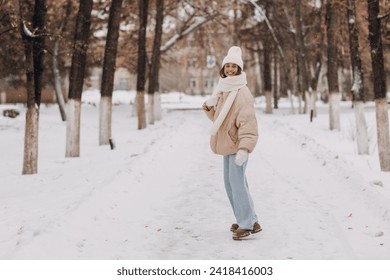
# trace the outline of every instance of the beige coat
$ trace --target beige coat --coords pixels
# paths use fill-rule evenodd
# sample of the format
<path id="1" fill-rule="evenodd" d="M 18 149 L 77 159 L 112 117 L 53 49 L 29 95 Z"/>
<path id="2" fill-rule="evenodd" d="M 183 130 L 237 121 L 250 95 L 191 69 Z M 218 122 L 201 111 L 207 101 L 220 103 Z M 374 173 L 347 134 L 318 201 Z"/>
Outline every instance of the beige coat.
<path id="1" fill-rule="evenodd" d="M 220 155 L 228 155 L 235 154 L 240 149 L 245 149 L 249 152 L 253 151 L 256 145 L 258 138 L 258 129 L 254 106 L 254 99 L 249 89 L 245 86 L 239 90 L 230 110 L 222 124 L 217 132 L 214 136 L 211 136 L 210 145 L 213 152 Z M 228 94 L 229 93 L 225 92 L 219 94 L 219 98 L 216 106 L 212 107 L 209 111 L 205 110 L 206 115 L 213 121 L 217 118 L 227 98 Z"/>

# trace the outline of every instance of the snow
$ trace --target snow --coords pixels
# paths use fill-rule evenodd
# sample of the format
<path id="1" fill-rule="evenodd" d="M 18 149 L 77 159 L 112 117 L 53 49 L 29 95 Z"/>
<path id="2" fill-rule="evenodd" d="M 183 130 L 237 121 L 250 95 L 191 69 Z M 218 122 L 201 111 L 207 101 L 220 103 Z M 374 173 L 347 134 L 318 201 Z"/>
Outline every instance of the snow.
<path id="1" fill-rule="evenodd" d="M 0 260 L 39 259 L 178 260 L 361 260 L 388 260 L 390 256 L 390 173 L 380 172 L 376 141 L 374 104 L 365 104 L 370 140 L 370 155 L 358 156 L 356 151 L 353 110 L 349 102 L 342 103 L 341 131 L 330 131 L 328 127 L 328 107 L 318 102 L 318 115 L 311 124 L 307 115 L 291 115 L 287 99 L 279 102 L 280 107 L 271 114 L 264 114 L 264 99 L 257 99 L 256 107 L 260 136 L 258 144 L 249 159 L 247 173 L 250 188 L 263 231 L 244 241 L 233 241 L 229 229 L 234 217 L 224 190 L 222 172 L 222 158 L 210 152 L 208 131 L 211 123 L 199 108 L 206 97 L 172 93 L 162 95 L 163 119 L 143 130 L 136 130 L 137 122 L 132 105 L 136 93 L 120 91 L 114 93 L 112 134 L 117 149 L 98 145 L 98 91 L 88 91 L 83 94 L 81 118 L 81 156 L 77 158 L 65 158 L 65 138 L 66 124 L 62 122 L 56 105 L 42 105 L 40 111 L 39 152 L 38 175 L 22 175 L 24 126 L 25 107 L 18 105 L 0 105 L 0 111 L 12 107 L 22 112 L 15 120 L 0 116 Z"/>

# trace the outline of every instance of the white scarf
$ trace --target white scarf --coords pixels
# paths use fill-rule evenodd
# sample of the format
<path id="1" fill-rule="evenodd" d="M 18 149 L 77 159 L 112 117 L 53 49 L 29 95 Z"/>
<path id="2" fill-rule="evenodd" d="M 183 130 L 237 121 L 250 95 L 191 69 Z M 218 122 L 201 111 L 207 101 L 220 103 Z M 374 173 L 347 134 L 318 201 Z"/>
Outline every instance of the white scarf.
<path id="1" fill-rule="evenodd" d="M 244 71 L 240 75 L 234 76 L 229 76 L 225 78 L 220 78 L 218 84 L 211 97 L 206 101 L 206 105 L 211 107 L 216 105 L 219 99 L 220 93 L 225 92 L 229 92 L 228 97 L 225 102 L 219 114 L 213 123 L 210 132 L 211 135 L 215 135 L 225 119 L 234 101 L 239 89 L 247 85 L 246 75 Z"/>

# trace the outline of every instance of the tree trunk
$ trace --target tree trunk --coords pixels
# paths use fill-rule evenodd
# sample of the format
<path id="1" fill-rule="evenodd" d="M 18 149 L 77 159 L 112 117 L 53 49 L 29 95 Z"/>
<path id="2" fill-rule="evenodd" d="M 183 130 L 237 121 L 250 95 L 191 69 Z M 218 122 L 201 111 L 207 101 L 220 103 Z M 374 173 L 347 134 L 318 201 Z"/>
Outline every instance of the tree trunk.
<path id="1" fill-rule="evenodd" d="M 314 67 L 314 74 L 315 75 L 311 76 L 310 87 L 314 92 L 312 94 L 313 110 L 313 114 L 315 118 L 317 115 L 316 101 L 317 101 L 318 87 L 322 66 L 322 62 L 324 50 L 325 42 L 324 38 L 325 38 L 323 30 L 321 26 L 318 29 L 319 31 L 317 36 L 320 38 L 320 42 L 319 46 L 316 50 L 316 57 Z M 319 18 L 318 22 L 322 22 L 322 18 L 323 10 L 322 8 L 317 11 L 315 15 Z"/>
<path id="2" fill-rule="evenodd" d="M 263 65 L 264 63 L 264 68 L 263 72 L 264 76 L 264 86 L 266 101 L 266 106 L 265 113 L 270 114 L 272 113 L 272 90 L 271 69 L 271 63 L 270 54 L 271 52 L 269 48 L 269 42 L 264 44 L 264 53 L 263 51 L 264 56 Z"/>
<path id="3" fill-rule="evenodd" d="M 290 112 L 291 114 L 295 114 L 295 111 L 293 99 L 293 94 L 292 94 L 290 89 L 287 89 L 287 95 L 290 102 Z"/>
<path id="4" fill-rule="evenodd" d="M 348 18 L 349 40 L 351 58 L 351 62 L 353 74 L 353 85 L 351 90 L 353 95 L 354 110 L 355 114 L 356 124 L 356 134 L 358 153 L 360 155 L 369 153 L 369 146 L 368 139 L 367 126 L 364 113 L 364 94 L 363 79 L 361 62 L 359 49 L 358 36 L 358 32 L 356 26 L 356 11 L 355 0 L 348 0 L 348 12 L 347 14 Z"/>
<path id="5" fill-rule="evenodd" d="M 279 90 L 279 76 L 280 78 L 278 66 L 279 65 L 278 60 L 277 53 L 278 52 L 274 51 L 273 62 L 273 74 L 274 72 L 273 79 L 273 93 L 274 105 L 274 109 L 278 109 Z"/>
<path id="6" fill-rule="evenodd" d="M 24 146 L 24 153 L 23 168 L 22 173 L 23 175 L 32 174 L 36 174 L 38 171 L 38 142 L 39 120 L 39 108 L 35 107 L 27 106 L 26 119 L 25 133 Z"/>
<path id="7" fill-rule="evenodd" d="M 61 77 L 58 65 L 59 49 L 60 41 L 60 37 L 56 36 L 53 48 L 52 66 L 54 77 L 54 86 L 56 97 L 57 104 L 58 104 L 62 120 L 62 121 L 66 121 L 66 107 L 62 90 L 61 81 Z M 68 19 L 71 13 L 72 7 L 72 0 L 68 0 L 67 3 L 65 15 L 62 21 L 59 29 L 59 33 L 62 34 L 66 29 Z"/>
<path id="8" fill-rule="evenodd" d="M 25 58 L 26 76 L 27 98 L 27 103 L 26 122 L 25 126 L 24 147 L 24 152 L 23 169 L 22 174 L 36 174 L 38 171 L 38 140 L 39 118 L 39 108 L 35 103 L 34 80 L 34 66 L 33 59 L 32 42 L 31 44 L 32 39 L 27 37 L 23 34 L 22 36 L 24 41 L 25 51 Z M 22 6 L 20 10 L 23 10 Z"/>
<path id="9" fill-rule="evenodd" d="M 35 0 L 34 13 L 32 23 L 34 30 L 37 30 L 35 37 L 32 37 L 24 31 L 23 27 L 28 28 L 24 26 L 23 17 L 23 12 L 26 12 L 26 7 L 20 4 L 21 24 L 21 32 L 25 48 L 25 53 L 26 59 L 25 63 L 26 67 L 27 89 L 27 106 L 25 131 L 24 154 L 23 167 L 22 174 L 36 174 L 38 171 L 38 143 L 39 121 L 39 110 L 41 99 L 42 83 L 44 46 L 45 42 L 44 37 L 40 36 L 45 26 L 46 4 L 46 0 Z"/>
<path id="10" fill-rule="evenodd" d="M 112 0 L 109 18 L 107 35 L 104 58 L 101 89 L 101 97 L 99 111 L 99 145 L 108 145 L 111 137 L 112 102 L 112 98 L 116 61 L 119 33 L 119 29 L 121 18 L 121 11 L 123 0 Z"/>
<path id="11" fill-rule="evenodd" d="M 149 74 L 149 86 L 148 90 L 149 100 L 149 123 L 154 124 L 157 115 L 161 116 L 162 115 L 157 111 L 161 111 L 161 103 L 157 101 L 159 97 L 157 96 L 159 88 L 159 71 L 160 67 L 161 47 L 162 29 L 164 14 L 164 0 L 156 0 L 156 21 L 154 42 Z"/>
<path id="12" fill-rule="evenodd" d="M 314 75 L 311 80 L 310 86 L 313 92 L 312 91 L 311 97 L 312 95 L 312 100 L 313 116 L 316 117 L 317 117 L 317 109 L 316 104 L 318 92 L 318 87 L 320 76 L 322 65 L 322 51 L 323 47 L 320 47 L 317 53 L 316 64 L 315 68 Z M 321 35 L 322 37 L 324 36 L 322 35 Z M 320 44 L 323 45 L 323 43 Z"/>
<path id="13" fill-rule="evenodd" d="M 136 104 L 136 109 L 138 120 L 138 130 L 146 128 L 147 124 L 146 123 L 146 117 L 145 98 L 145 91 L 143 90 L 141 91 L 137 90 L 136 99 L 135 106 Z"/>
<path id="14" fill-rule="evenodd" d="M 264 60 L 263 59 L 264 67 L 264 89 L 266 101 L 266 106 L 265 113 L 272 114 L 272 101 L 273 97 L 272 90 L 272 69 L 271 65 L 272 59 L 272 50 L 276 43 L 277 42 L 272 42 L 271 36 L 267 35 L 266 34 L 265 39 L 263 46 L 263 50 Z M 270 0 L 264 2 L 265 8 L 265 14 L 268 19 L 273 13 L 271 4 Z"/>
<path id="15" fill-rule="evenodd" d="M 142 129 L 146 128 L 146 123 L 145 100 L 145 87 L 147 58 L 146 49 L 146 32 L 148 12 L 148 8 L 149 0 L 139 0 L 139 15 L 140 23 L 138 35 L 138 52 L 137 75 L 137 90 L 136 101 L 138 120 L 138 129 Z"/>
<path id="16" fill-rule="evenodd" d="M 263 42 L 259 43 L 257 43 L 256 61 L 256 65 L 255 72 L 259 82 L 259 89 L 258 96 L 264 95 L 265 97 L 264 84 L 264 76 L 263 71 L 264 73 L 264 69 L 263 60 L 264 62 L 263 53 L 264 51 Z"/>
<path id="17" fill-rule="evenodd" d="M 334 0 L 327 0 L 326 7 L 326 15 L 327 37 L 327 54 L 328 58 L 327 67 L 327 75 L 329 95 L 329 124 L 330 130 L 340 130 L 340 105 L 341 95 L 339 91 L 338 84 L 338 75 L 337 52 L 337 46 L 336 42 L 337 26 L 336 22 L 337 16 L 337 9 L 334 5 Z"/>
<path id="18" fill-rule="evenodd" d="M 54 42 L 53 53 L 52 64 L 54 79 L 54 86 L 57 104 L 58 104 L 61 116 L 62 121 L 66 121 L 66 114 L 65 103 L 62 91 L 61 82 L 61 78 L 59 69 L 58 65 L 58 61 L 57 59 L 59 51 L 59 42 L 57 39 L 55 43 Z"/>
<path id="19" fill-rule="evenodd" d="M 260 82 L 261 78 L 260 74 L 259 65 L 258 52 L 254 51 L 252 51 L 250 52 L 251 56 L 251 60 L 252 60 L 254 64 L 254 68 L 253 71 L 255 79 L 253 80 L 255 81 L 254 88 L 254 95 L 255 97 L 259 96 L 261 91 L 260 86 Z"/>
<path id="20" fill-rule="evenodd" d="M 382 171 L 390 172 L 390 144 L 389 129 L 388 108 L 386 94 L 386 85 L 383 58 L 383 53 L 381 35 L 381 29 L 379 15 L 379 0 L 368 0 L 368 10 L 369 32 L 369 38 L 371 49 L 371 56 L 374 86 L 374 90 L 376 109 L 377 136 L 379 155 L 380 166 Z"/>
<path id="21" fill-rule="evenodd" d="M 162 119 L 162 109 L 161 96 L 159 92 L 156 92 L 154 95 L 154 105 L 156 109 L 155 112 L 154 116 L 156 121 L 158 121 Z"/>
<path id="22" fill-rule="evenodd" d="M 356 135 L 358 154 L 361 155 L 365 154 L 369 154 L 369 141 L 368 137 L 366 120 L 364 112 L 364 102 L 362 101 L 353 101 L 353 105 L 354 109 L 356 124 Z"/>
<path id="23" fill-rule="evenodd" d="M 46 4 L 46 0 L 35 0 L 34 14 L 33 19 L 33 26 L 34 30 L 38 30 L 37 35 L 39 36 L 35 36 L 33 42 L 33 48 L 34 70 L 34 79 L 35 99 L 35 103 L 39 108 L 41 101 L 42 86 L 43 66 L 43 62 L 44 48 L 45 44 L 44 35 L 38 35 L 44 30 L 45 26 Z"/>
<path id="24" fill-rule="evenodd" d="M 149 116 L 148 118 L 149 124 L 153 125 L 155 122 L 155 105 L 156 107 L 154 100 L 154 93 L 152 94 L 148 93 L 148 105 L 149 109 L 148 110 Z"/>
<path id="25" fill-rule="evenodd" d="M 298 113 L 301 114 L 305 112 L 305 110 L 302 105 L 303 94 L 302 89 L 302 81 L 300 71 L 301 73 L 301 66 L 300 66 L 298 54 L 296 56 L 296 88 L 298 100 Z"/>
<path id="26" fill-rule="evenodd" d="M 309 81 L 309 73 L 306 58 L 306 52 L 304 42 L 304 37 L 302 28 L 301 5 L 301 0 L 295 0 L 295 5 L 296 11 L 295 15 L 296 29 L 296 36 L 297 54 L 298 52 L 297 58 L 297 62 L 299 66 L 300 79 L 302 95 L 302 99 L 304 100 L 304 112 L 307 113 L 309 107 L 311 107 L 309 102 L 310 98 L 308 95 L 310 91 L 309 86 L 310 88 Z"/>
<path id="27" fill-rule="evenodd" d="M 66 157 L 80 157 L 80 128 L 81 106 L 81 99 L 83 87 L 87 52 L 91 21 L 91 15 L 93 3 L 93 0 L 82 0 L 80 4 L 76 22 L 71 69 L 70 72 L 70 78 L 67 111 L 67 119 L 66 142 Z"/>

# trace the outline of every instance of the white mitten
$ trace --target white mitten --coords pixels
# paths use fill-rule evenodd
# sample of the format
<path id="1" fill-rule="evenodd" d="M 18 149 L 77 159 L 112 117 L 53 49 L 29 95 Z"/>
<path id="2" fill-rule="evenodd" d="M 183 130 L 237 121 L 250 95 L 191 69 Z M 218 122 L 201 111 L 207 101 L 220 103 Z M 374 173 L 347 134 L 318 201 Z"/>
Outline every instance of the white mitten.
<path id="1" fill-rule="evenodd" d="M 248 159 L 248 151 L 243 149 L 239 149 L 237 153 L 235 159 L 235 164 L 239 166 L 242 166 Z"/>

